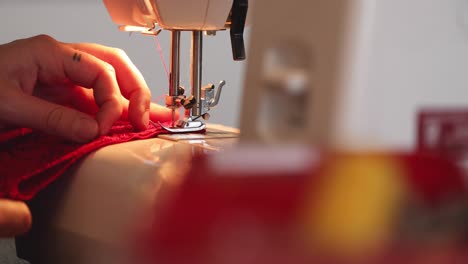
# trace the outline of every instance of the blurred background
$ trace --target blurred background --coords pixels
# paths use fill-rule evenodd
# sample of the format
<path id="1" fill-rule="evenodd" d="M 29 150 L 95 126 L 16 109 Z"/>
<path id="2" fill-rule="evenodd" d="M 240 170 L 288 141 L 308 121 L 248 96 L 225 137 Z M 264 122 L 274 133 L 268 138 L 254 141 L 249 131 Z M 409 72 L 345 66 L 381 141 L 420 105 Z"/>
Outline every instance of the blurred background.
<path id="1" fill-rule="evenodd" d="M 386 1 L 362 0 L 366 7 L 363 19 L 363 34 L 357 43 L 361 44 L 355 57 L 356 73 L 347 100 L 357 102 L 358 106 L 350 116 L 353 132 L 379 140 L 382 146 L 393 148 L 411 148 L 415 143 L 416 115 L 422 107 L 466 107 L 468 102 L 468 0 L 390 0 Z M 120 32 L 110 18 L 101 0 L 0 0 L 0 44 L 40 34 L 46 34 L 64 42 L 94 42 L 123 49 L 143 74 L 153 94 L 153 100 L 167 92 L 168 81 L 154 37 Z M 203 83 L 216 83 L 223 78 L 228 84 L 223 91 L 220 105 L 213 110 L 210 122 L 239 127 L 243 80 L 247 62 L 232 62 L 229 32 L 219 32 L 216 37 L 204 37 Z M 181 52 L 181 84 L 189 87 L 189 62 L 190 40 L 188 34 L 183 34 Z M 12 250 L 11 241 L 2 241 L 0 253 L 0 263 L 13 263 L 17 261 Z M 169 67 L 169 33 L 163 31 L 158 37 L 166 63 Z M 246 33 L 247 44 L 249 39 L 249 29 Z"/>

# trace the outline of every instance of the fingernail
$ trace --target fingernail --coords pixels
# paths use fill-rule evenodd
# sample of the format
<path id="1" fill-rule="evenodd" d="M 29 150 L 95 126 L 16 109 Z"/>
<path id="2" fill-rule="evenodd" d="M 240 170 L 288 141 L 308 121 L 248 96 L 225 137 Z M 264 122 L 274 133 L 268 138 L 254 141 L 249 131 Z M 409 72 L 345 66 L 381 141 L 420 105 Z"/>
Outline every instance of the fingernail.
<path id="1" fill-rule="evenodd" d="M 148 110 L 146 111 L 145 111 L 142 117 L 143 123 L 146 129 L 148 127 L 149 121 L 149 110 Z"/>
<path id="2" fill-rule="evenodd" d="M 97 136 L 98 132 L 98 126 L 97 122 L 93 119 L 89 118 L 78 118 L 73 124 L 73 125 L 72 129 L 74 138 L 80 141 L 84 142 L 89 141 L 93 139 Z"/>

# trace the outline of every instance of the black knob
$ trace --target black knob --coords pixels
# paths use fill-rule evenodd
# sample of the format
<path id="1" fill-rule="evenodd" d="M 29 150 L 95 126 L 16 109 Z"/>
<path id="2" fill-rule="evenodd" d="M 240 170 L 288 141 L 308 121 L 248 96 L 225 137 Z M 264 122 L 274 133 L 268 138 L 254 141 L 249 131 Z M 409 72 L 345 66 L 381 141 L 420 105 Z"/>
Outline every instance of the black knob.
<path id="1" fill-rule="evenodd" d="M 185 88 L 183 86 L 179 86 L 177 91 L 177 95 L 179 95 L 179 96 L 184 94 L 185 92 Z"/>
<path id="2" fill-rule="evenodd" d="M 196 103 L 197 101 L 195 100 L 197 99 L 192 96 L 190 96 L 190 97 L 182 99 L 181 102 L 181 103 L 185 109 L 189 109 L 193 107 Z"/>
<path id="3" fill-rule="evenodd" d="M 244 41 L 243 34 L 247 15 L 248 5 L 248 0 L 234 0 L 231 11 L 231 23 L 230 32 L 232 51 L 233 55 L 233 59 L 237 61 L 240 60 L 244 60 L 246 57 Z"/>
<path id="4" fill-rule="evenodd" d="M 209 113 L 206 113 L 202 114 L 202 117 L 203 119 L 208 121 L 210 118 L 210 114 Z"/>

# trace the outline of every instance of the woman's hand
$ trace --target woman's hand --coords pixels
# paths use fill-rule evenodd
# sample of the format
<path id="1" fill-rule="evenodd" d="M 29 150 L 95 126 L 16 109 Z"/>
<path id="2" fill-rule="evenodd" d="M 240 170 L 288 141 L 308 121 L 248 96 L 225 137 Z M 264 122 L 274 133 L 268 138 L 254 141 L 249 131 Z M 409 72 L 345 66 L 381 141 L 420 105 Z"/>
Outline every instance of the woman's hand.
<path id="1" fill-rule="evenodd" d="M 54 134 L 79 142 L 85 142 L 107 133 L 116 120 L 123 119 L 128 119 L 137 130 L 144 130 L 148 125 L 150 114 L 150 91 L 141 74 L 123 51 L 118 49 L 89 43 L 75 44 L 61 43 L 46 35 L 41 35 L 35 37 L 19 40 L 0 46 L 0 127 L 27 127 L 41 130 L 47 133 Z M 170 111 L 163 107 L 156 105 L 151 105 L 151 119 L 170 120 Z"/>
<path id="2" fill-rule="evenodd" d="M 116 120 L 127 118 L 137 130 L 147 129 L 149 119 L 164 121 L 171 119 L 171 112 L 164 107 L 150 103 L 150 91 L 141 74 L 123 51 L 95 44 L 73 44 L 61 43 L 48 36 L 43 35 L 0 45 L 0 130 L 13 127 L 28 127 L 64 137 L 77 142 L 86 142 L 107 133 Z M 14 236 L 26 232 L 31 226 L 31 213 L 24 202 L 0 199 L 0 237 Z"/>

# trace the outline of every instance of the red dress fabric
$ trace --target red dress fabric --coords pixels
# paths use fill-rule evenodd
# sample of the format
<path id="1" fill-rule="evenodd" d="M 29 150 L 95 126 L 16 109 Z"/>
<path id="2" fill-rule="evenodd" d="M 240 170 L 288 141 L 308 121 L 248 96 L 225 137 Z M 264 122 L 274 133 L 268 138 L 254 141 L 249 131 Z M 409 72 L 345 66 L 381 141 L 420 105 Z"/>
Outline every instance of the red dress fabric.
<path id="1" fill-rule="evenodd" d="M 115 124 L 107 135 L 102 136 L 91 142 L 87 143 L 75 143 L 62 138 L 25 128 L 17 129 L 2 133 L 0 133 L 0 198 L 8 198 L 18 200 L 30 200 L 41 190 L 61 176 L 67 169 L 85 155 L 99 148 L 109 145 L 139 139 L 144 139 L 153 137 L 160 134 L 168 132 L 159 126 L 150 125 L 146 131 L 139 132 L 135 132 L 130 124 L 127 122 L 120 121 Z"/>

